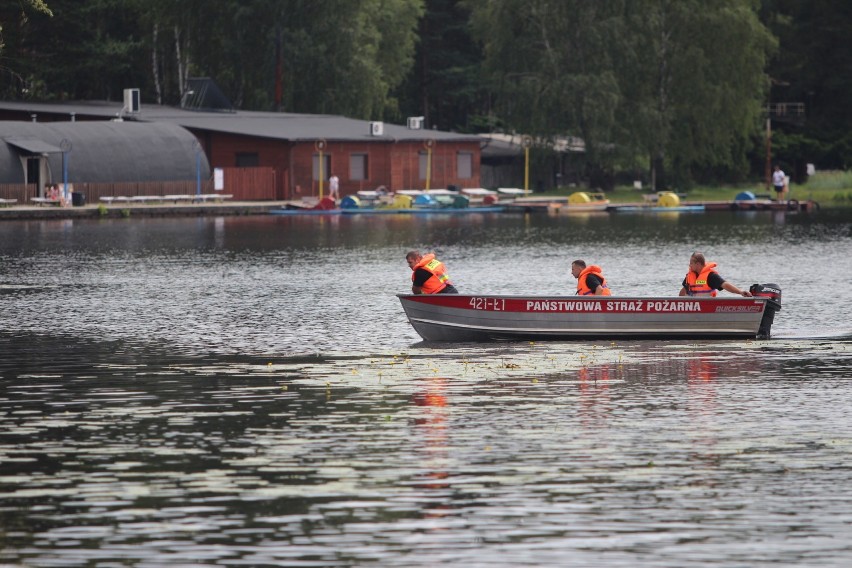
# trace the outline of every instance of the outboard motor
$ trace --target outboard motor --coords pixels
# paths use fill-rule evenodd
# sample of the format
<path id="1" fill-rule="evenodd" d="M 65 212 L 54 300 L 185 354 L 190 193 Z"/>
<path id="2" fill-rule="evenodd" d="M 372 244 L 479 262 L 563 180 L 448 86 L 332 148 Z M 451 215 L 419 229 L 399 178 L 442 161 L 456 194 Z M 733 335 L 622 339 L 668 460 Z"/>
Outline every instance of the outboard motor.
<path id="1" fill-rule="evenodd" d="M 774 321 L 775 313 L 781 309 L 781 288 L 775 284 L 754 284 L 748 289 L 754 298 L 767 298 L 766 305 L 759 328 L 757 336 L 758 339 L 769 339 L 771 327 Z"/>

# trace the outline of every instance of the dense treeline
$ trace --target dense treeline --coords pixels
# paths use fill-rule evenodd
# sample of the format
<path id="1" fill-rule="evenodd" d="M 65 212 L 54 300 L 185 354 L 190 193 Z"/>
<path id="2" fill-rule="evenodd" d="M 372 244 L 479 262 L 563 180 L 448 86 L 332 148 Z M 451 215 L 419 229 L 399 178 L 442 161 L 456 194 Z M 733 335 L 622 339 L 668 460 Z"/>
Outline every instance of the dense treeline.
<path id="1" fill-rule="evenodd" d="M 407 116 L 423 115 L 429 127 L 467 132 L 508 131 L 527 133 L 542 141 L 539 156 L 547 154 L 545 141 L 572 134 L 585 140 L 584 176 L 606 188 L 622 173 L 627 180 L 640 176 L 659 186 L 737 180 L 763 175 L 765 158 L 767 103 L 803 102 L 805 112 L 772 117 L 772 155 L 789 170 L 801 170 L 806 161 L 824 168 L 847 168 L 852 152 L 847 88 L 852 82 L 852 4 L 827 0 L 559 0 L 221 0 L 0 0 L 0 97 L 7 100 L 119 100 L 124 87 L 141 87 L 144 101 L 178 105 L 188 77 L 211 76 L 239 109 L 333 114 L 401 122 Z"/>

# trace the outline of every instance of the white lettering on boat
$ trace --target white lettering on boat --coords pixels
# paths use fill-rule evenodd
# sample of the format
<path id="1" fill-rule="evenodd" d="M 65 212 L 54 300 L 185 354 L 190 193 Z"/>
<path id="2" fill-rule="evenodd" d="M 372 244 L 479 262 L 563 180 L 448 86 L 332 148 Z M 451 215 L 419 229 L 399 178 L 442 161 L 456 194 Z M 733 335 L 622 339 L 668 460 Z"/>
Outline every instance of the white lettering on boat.
<path id="1" fill-rule="evenodd" d="M 497 298 L 492 298 L 472 297 L 469 302 L 472 309 L 478 310 L 505 311 L 505 299 Z"/>
<path id="2" fill-rule="evenodd" d="M 554 300 L 540 300 L 536 301 L 527 301 L 526 306 L 526 311 L 557 311 L 561 312 L 582 311 L 603 311 L 601 302 Z"/>
<path id="3" fill-rule="evenodd" d="M 650 312 L 701 312 L 700 302 L 696 301 L 672 300 L 674 301 L 664 300 L 658 301 L 647 301 L 647 305 L 646 310 Z"/>
<path id="4" fill-rule="evenodd" d="M 643 301 L 639 300 L 632 301 L 607 301 L 607 311 L 643 311 Z"/>

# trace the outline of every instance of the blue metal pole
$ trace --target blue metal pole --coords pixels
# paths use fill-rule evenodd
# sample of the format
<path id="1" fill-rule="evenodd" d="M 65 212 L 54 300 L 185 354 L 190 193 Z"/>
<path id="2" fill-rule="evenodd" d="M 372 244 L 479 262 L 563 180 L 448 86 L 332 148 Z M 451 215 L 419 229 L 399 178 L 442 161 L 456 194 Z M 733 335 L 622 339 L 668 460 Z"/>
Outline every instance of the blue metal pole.
<path id="1" fill-rule="evenodd" d="M 200 157 L 201 155 L 200 151 L 197 151 L 196 156 L 196 162 L 197 184 L 197 189 L 196 193 L 199 197 L 201 194 L 201 173 L 200 169 L 201 163 Z"/>
<path id="2" fill-rule="evenodd" d="M 68 189 L 67 162 L 67 151 L 63 151 L 62 155 L 63 177 L 63 196 L 66 202 L 69 198 Z"/>

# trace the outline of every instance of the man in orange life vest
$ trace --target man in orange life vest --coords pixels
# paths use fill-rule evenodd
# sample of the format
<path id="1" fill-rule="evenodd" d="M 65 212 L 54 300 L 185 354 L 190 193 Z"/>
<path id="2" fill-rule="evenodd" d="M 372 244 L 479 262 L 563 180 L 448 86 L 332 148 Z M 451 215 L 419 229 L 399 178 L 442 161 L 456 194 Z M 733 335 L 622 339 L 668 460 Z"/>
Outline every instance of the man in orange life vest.
<path id="1" fill-rule="evenodd" d="M 577 279 L 577 295 L 598 295 L 611 296 L 611 291 L 608 286 L 599 266 L 595 265 L 587 266 L 584 260 L 574 260 L 571 266 L 572 275 Z"/>
<path id="2" fill-rule="evenodd" d="M 683 281 L 679 296 L 717 296 L 717 290 L 725 290 L 746 297 L 753 296 L 749 291 L 740 289 L 725 280 L 715 271 L 716 263 L 707 263 L 703 254 L 698 251 L 691 255 L 689 263 L 689 271 Z"/>
<path id="3" fill-rule="evenodd" d="M 423 255 L 418 251 L 412 250 L 406 254 L 407 263 L 412 270 L 412 294 L 457 294 L 458 292 L 450 282 L 444 264 L 436 259 L 434 253 Z"/>

